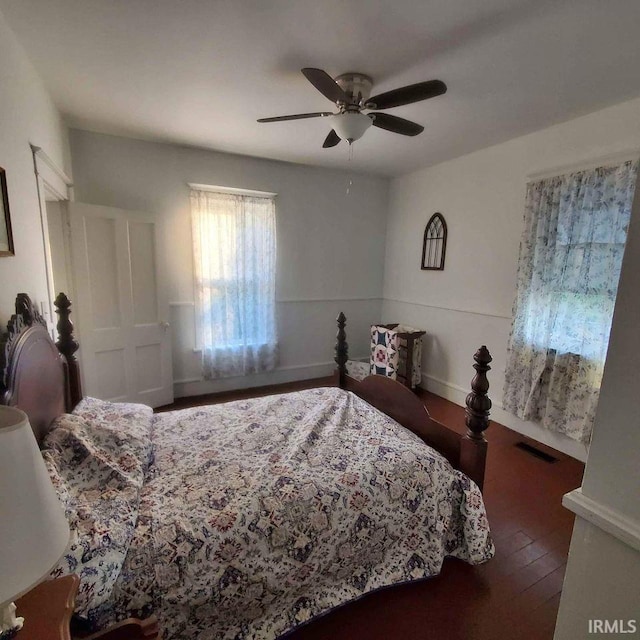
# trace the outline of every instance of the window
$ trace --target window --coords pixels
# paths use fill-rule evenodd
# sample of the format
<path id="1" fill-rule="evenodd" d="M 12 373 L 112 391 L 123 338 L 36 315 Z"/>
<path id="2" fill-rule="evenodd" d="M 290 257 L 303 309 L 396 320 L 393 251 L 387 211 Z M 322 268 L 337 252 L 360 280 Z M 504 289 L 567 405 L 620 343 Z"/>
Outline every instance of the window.
<path id="1" fill-rule="evenodd" d="M 599 168 L 532 182 L 528 185 L 518 270 L 516 299 L 505 374 L 504 407 L 522 418 L 541 422 L 545 427 L 558 431 L 583 442 L 589 441 L 598 400 L 635 186 L 638 163 L 630 161 L 616 166 Z"/>
<path id="2" fill-rule="evenodd" d="M 250 374 L 274 369 L 277 361 L 277 346 L 275 312 L 276 235 L 275 206 L 273 197 L 192 189 L 191 194 L 196 302 L 196 332 L 198 344 L 202 351 L 204 377 L 208 379 Z"/>
<path id="3" fill-rule="evenodd" d="M 566 220 L 558 222 L 558 232 L 553 256 L 547 267 L 547 272 L 544 276 L 546 286 L 541 286 L 531 297 L 525 332 L 526 341 L 535 348 L 551 348 L 560 353 L 573 353 L 604 364 L 629 219 L 630 208 L 618 210 L 617 203 L 612 207 L 601 202 L 595 208 L 581 208 L 576 212 L 579 223 L 572 223 Z M 593 217 L 599 217 L 602 222 L 594 223 Z"/>

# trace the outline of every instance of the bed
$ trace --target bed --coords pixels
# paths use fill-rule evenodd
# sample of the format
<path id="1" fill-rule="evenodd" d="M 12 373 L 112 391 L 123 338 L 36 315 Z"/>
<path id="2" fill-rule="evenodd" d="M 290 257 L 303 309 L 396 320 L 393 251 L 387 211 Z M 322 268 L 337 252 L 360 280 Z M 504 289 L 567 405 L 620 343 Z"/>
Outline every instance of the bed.
<path id="1" fill-rule="evenodd" d="M 336 386 L 157 414 L 141 405 L 114 404 L 82 396 L 69 300 L 61 293 L 56 300 L 59 339 L 55 345 L 27 295 L 19 294 L 9 327 L 3 381 L 3 402 L 26 411 L 73 529 L 72 543 L 53 575 L 79 573 L 81 582 L 77 614 L 99 628 L 131 615 L 157 616 L 163 639 L 272 638 L 282 636 L 332 609 L 384 587 L 437 576 L 445 557 L 452 556 L 476 565 L 490 559 L 494 552 L 481 494 L 487 445 L 483 434 L 488 425 L 487 373 L 491 357 L 484 347 L 474 355 L 476 372 L 467 401 L 467 433 L 463 438 L 431 419 L 417 396 L 401 384 L 377 375 L 356 382 L 346 374 L 347 348 L 344 314 L 338 317 Z"/>

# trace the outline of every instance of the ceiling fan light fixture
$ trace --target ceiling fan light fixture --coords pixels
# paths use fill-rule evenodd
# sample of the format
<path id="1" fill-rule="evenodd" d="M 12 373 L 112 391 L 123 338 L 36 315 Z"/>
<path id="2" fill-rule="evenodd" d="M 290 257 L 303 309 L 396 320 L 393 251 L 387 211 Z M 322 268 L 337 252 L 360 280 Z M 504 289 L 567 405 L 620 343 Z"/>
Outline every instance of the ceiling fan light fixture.
<path id="1" fill-rule="evenodd" d="M 372 121 L 370 117 L 364 114 L 357 112 L 347 112 L 349 111 L 333 116 L 333 128 L 340 138 L 350 143 L 361 138 L 368 128 L 372 125 Z"/>
<path id="2" fill-rule="evenodd" d="M 276 122 L 321 117 L 331 117 L 333 125 L 323 143 L 323 148 L 333 148 L 343 139 L 350 144 L 361 137 L 371 125 L 390 132 L 406 136 L 416 136 L 424 131 L 424 126 L 391 114 L 384 113 L 385 109 L 406 105 L 436 97 L 448 91 L 446 85 L 441 80 L 432 80 L 409 85 L 370 97 L 373 81 L 368 75 L 357 72 L 349 72 L 333 78 L 323 70 L 318 68 L 306 67 L 301 70 L 307 80 L 326 98 L 335 104 L 340 113 L 322 112 L 305 113 L 257 119 L 259 123 Z M 376 109 L 373 113 L 362 114 L 363 109 Z"/>

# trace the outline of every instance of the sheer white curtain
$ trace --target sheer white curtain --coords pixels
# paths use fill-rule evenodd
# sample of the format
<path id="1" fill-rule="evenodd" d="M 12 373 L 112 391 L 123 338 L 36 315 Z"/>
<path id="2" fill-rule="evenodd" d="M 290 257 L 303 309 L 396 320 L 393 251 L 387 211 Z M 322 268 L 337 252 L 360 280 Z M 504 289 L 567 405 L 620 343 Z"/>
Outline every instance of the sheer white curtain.
<path id="1" fill-rule="evenodd" d="M 596 410 L 635 186 L 638 161 L 612 167 L 600 168 L 532 182 L 528 185 L 525 212 L 525 228 L 521 239 L 516 298 L 505 373 L 504 408 L 524 419 L 537 421 L 546 427 L 583 442 L 589 441 Z"/>
<path id="2" fill-rule="evenodd" d="M 275 203 L 271 198 L 192 190 L 191 202 L 194 248 L 197 340 L 202 351 L 203 374 L 206 379 L 235 376 L 272 370 L 276 367 L 278 350 L 275 311 L 276 240 Z"/>

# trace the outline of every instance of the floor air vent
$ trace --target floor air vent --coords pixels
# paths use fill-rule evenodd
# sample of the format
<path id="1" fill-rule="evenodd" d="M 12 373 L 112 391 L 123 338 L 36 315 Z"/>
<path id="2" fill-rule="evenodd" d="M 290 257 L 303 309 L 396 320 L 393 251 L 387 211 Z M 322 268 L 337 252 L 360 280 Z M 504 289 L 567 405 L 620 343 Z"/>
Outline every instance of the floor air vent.
<path id="1" fill-rule="evenodd" d="M 548 463 L 554 463 L 558 461 L 558 459 L 551 455 L 527 443 L 520 441 L 515 444 L 515 446 L 530 454 L 531 455 Z"/>

